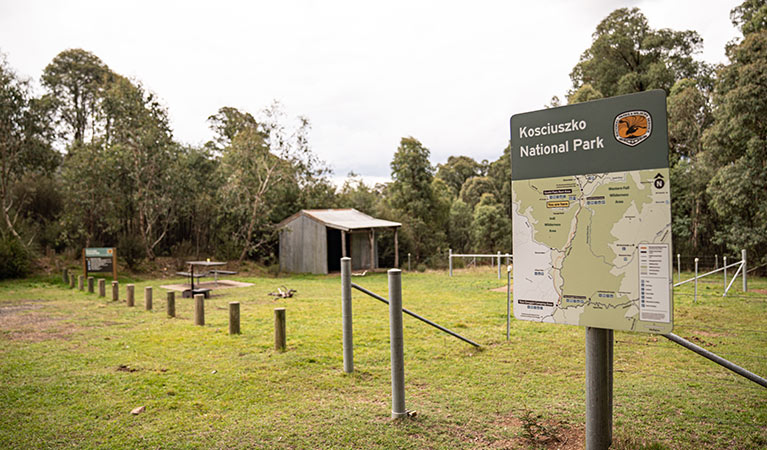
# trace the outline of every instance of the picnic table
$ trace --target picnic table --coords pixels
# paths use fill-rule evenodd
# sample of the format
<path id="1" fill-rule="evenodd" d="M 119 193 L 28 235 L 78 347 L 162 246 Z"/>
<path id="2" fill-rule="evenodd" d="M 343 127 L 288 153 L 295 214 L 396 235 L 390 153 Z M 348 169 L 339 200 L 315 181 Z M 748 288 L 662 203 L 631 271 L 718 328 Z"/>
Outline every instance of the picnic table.
<path id="1" fill-rule="evenodd" d="M 202 294 L 207 298 L 209 298 L 210 292 L 211 289 L 203 289 L 197 288 L 195 290 L 194 279 L 206 276 L 209 269 L 203 272 L 199 271 L 195 275 L 195 267 L 203 267 L 207 269 L 211 267 L 222 266 L 226 264 L 225 262 L 209 261 L 187 261 L 186 264 L 188 264 L 190 268 L 188 272 L 177 272 L 178 275 L 188 276 L 190 280 L 191 289 L 183 291 L 182 297 L 192 297 L 197 294 Z M 216 282 L 217 280 L 217 273 L 216 274 Z"/>

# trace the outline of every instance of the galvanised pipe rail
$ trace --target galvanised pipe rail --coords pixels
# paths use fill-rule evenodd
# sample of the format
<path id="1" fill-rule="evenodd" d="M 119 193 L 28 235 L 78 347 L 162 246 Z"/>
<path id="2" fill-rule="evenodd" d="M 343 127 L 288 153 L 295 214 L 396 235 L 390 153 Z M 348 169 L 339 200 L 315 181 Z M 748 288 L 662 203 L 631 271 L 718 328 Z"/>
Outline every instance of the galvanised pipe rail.
<path id="1" fill-rule="evenodd" d="M 767 388 L 767 380 L 719 356 L 679 336 L 672 333 L 664 334 L 663 336 L 672 341 L 720 365 L 766 388 Z"/>
<path id="2" fill-rule="evenodd" d="M 403 312 L 421 321 L 457 338 L 474 346 L 479 348 L 482 346 L 460 335 L 450 330 L 427 319 L 404 308 L 401 308 Z M 356 289 L 384 303 L 389 304 L 388 300 L 356 284 L 352 283 L 351 286 Z"/>

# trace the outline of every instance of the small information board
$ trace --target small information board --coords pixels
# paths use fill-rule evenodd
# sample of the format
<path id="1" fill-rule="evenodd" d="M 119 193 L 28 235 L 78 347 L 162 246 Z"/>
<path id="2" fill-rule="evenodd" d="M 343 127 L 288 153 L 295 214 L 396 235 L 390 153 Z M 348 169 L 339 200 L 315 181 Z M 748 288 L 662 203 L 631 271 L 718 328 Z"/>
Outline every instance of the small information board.
<path id="1" fill-rule="evenodd" d="M 666 106 L 664 90 L 645 92 L 515 115 L 511 119 L 511 148 L 514 267 L 514 314 L 516 319 L 577 325 L 618 330 L 669 333 L 673 328 L 671 223 Z"/>
<path id="2" fill-rule="evenodd" d="M 116 248 L 85 248 L 83 251 L 83 268 L 86 279 L 89 273 L 112 273 L 114 280 L 117 280 Z"/>

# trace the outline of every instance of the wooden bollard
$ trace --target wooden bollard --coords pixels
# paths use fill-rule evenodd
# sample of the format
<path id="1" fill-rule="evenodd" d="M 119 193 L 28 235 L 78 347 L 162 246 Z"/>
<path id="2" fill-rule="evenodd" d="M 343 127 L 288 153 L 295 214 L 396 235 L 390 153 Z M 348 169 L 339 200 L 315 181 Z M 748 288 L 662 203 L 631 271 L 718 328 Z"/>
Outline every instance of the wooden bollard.
<path id="1" fill-rule="evenodd" d="M 240 334 L 240 302 L 229 302 L 229 335 Z"/>
<path id="2" fill-rule="evenodd" d="M 62 272 L 62 279 L 64 284 L 70 283 L 69 282 L 68 269 L 66 268 L 64 268 Z"/>
<path id="3" fill-rule="evenodd" d="M 81 291 L 85 290 L 84 289 L 84 275 L 78 275 L 78 289 Z"/>
<path id="4" fill-rule="evenodd" d="M 94 277 L 88 277 L 87 279 L 88 293 L 94 293 L 94 286 L 95 282 Z"/>
<path id="5" fill-rule="evenodd" d="M 204 294 L 197 294 L 194 296 L 195 302 L 195 308 L 194 313 L 195 325 L 199 325 L 201 326 L 205 324 L 204 313 Z"/>
<path id="6" fill-rule="evenodd" d="M 274 332 L 275 346 L 275 350 L 282 352 L 286 350 L 286 308 L 274 308 L 274 314 L 275 320 L 274 325 L 275 329 Z"/>
<path id="7" fill-rule="evenodd" d="M 126 302 L 128 307 L 133 307 L 135 302 L 134 293 L 134 285 L 132 284 L 127 284 L 126 287 Z"/>
<path id="8" fill-rule="evenodd" d="M 117 281 L 112 281 L 112 301 L 118 301 L 119 299 L 119 282 Z"/>
<path id="9" fill-rule="evenodd" d="M 98 281 L 98 286 L 99 296 L 101 297 L 105 297 L 105 279 L 101 278 Z"/>
<path id="10" fill-rule="evenodd" d="M 75 275 L 70 273 L 69 276 L 69 285 L 70 289 L 74 288 L 75 284 Z"/>
<path id="11" fill-rule="evenodd" d="M 171 317 L 175 317 L 175 293 L 171 291 L 170 290 L 167 294 L 166 311 L 168 316 Z"/>
<path id="12" fill-rule="evenodd" d="M 152 287 L 145 287 L 145 310 L 150 311 L 152 310 L 153 295 L 152 291 Z"/>

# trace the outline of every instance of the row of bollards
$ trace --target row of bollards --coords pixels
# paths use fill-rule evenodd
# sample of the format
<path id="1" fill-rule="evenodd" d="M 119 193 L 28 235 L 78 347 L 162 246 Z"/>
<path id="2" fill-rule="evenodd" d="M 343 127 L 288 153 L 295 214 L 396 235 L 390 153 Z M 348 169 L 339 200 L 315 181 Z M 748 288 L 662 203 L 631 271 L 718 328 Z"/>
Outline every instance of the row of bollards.
<path id="1" fill-rule="evenodd" d="M 274 313 L 275 320 L 274 325 L 274 349 L 283 353 L 286 349 L 286 308 L 275 308 Z M 241 334 L 240 321 L 240 302 L 229 302 L 229 335 Z M 204 326 L 205 322 L 205 302 L 204 295 L 198 293 L 194 298 L 194 325 Z M 78 290 L 84 291 L 86 286 L 89 293 L 94 293 L 95 277 L 86 278 L 82 275 L 76 275 Z M 175 292 L 167 291 L 166 312 L 168 317 L 176 317 L 175 300 Z M 135 286 L 131 284 L 126 284 L 126 306 L 131 307 L 135 306 Z M 145 287 L 145 310 L 149 311 L 153 310 L 153 287 Z M 62 275 L 62 280 L 72 289 L 75 285 L 75 275 L 64 269 Z M 112 281 L 112 301 L 119 301 L 119 281 Z M 98 278 L 98 295 L 106 298 L 106 281 Z"/>

